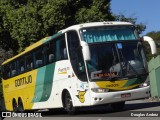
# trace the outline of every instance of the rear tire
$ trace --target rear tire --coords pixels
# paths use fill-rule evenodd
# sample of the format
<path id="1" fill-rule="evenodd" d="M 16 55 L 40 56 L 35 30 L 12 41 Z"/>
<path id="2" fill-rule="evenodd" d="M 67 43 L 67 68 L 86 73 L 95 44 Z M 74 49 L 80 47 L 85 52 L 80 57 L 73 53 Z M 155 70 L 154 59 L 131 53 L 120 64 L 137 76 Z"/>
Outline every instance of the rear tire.
<path id="1" fill-rule="evenodd" d="M 17 103 L 15 99 L 13 99 L 12 102 L 13 112 L 17 112 L 18 111 L 18 107 Z"/>
<path id="2" fill-rule="evenodd" d="M 125 105 L 125 101 L 122 102 L 112 103 L 110 105 L 113 111 L 122 111 L 123 110 Z"/>
<path id="3" fill-rule="evenodd" d="M 74 106 L 73 105 L 72 99 L 69 93 L 70 92 L 66 92 L 64 98 L 64 108 L 69 115 L 74 115 L 76 112 L 76 110 Z"/>
<path id="4" fill-rule="evenodd" d="M 18 102 L 18 112 L 24 113 L 22 112 L 24 112 L 24 108 L 23 103 L 21 99 L 19 99 Z"/>

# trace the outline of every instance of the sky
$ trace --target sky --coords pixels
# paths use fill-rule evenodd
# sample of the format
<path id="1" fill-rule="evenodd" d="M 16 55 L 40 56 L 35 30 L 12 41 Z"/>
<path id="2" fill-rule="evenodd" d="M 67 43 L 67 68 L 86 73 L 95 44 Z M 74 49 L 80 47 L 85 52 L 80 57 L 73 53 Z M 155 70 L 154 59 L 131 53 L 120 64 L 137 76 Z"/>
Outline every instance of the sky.
<path id="1" fill-rule="evenodd" d="M 117 15 L 122 13 L 123 15 L 124 13 L 125 17 L 132 17 L 137 18 L 137 23 L 142 23 L 146 25 L 146 30 L 141 34 L 144 35 L 149 32 L 154 31 L 160 31 L 160 0 L 111 0 L 111 11 L 112 13 Z"/>

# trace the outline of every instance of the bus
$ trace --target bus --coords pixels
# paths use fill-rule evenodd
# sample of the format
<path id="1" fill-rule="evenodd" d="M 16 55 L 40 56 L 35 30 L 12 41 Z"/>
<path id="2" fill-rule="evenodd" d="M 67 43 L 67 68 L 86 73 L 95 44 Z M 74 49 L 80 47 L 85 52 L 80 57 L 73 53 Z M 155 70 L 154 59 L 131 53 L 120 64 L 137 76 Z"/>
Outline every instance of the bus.
<path id="1" fill-rule="evenodd" d="M 94 22 L 75 25 L 69 27 L 58 32 L 52 36 L 47 37 L 35 43 L 28 47 L 21 53 L 7 60 L 2 63 L 2 77 L 3 91 L 6 110 L 11 111 L 37 110 L 44 109 L 64 108 L 68 114 L 74 114 L 78 107 L 83 107 L 103 105 L 110 105 L 114 110 L 118 110 L 122 109 L 127 101 L 138 99 L 147 98 L 150 96 L 150 87 L 148 74 L 147 63 L 144 50 L 142 45 L 143 41 L 147 41 L 150 46 L 152 54 L 156 54 L 156 48 L 155 43 L 152 38 L 145 36 L 141 38 L 139 36 L 134 25 L 128 22 L 117 22 Z"/>

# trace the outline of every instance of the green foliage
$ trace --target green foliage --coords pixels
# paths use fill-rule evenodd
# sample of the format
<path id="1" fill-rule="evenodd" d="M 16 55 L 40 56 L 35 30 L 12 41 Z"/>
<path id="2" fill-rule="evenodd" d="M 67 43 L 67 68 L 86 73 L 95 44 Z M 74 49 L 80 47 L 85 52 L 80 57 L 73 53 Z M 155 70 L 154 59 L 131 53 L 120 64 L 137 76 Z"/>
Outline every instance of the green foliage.
<path id="1" fill-rule="evenodd" d="M 24 2 L 21 1 L 21 0 L 14 2 L 16 1 L 9 0 L 11 1 L 7 0 L 9 1 L 5 1 L 1 2 L 2 5 L 0 6 L 3 12 L 3 26 L 5 30 L 9 33 L 11 39 L 9 40 L 13 41 L 14 39 L 13 45 L 14 45 L 18 48 L 19 46 L 19 50 L 21 50 L 25 47 L 29 45 L 31 42 L 35 42 L 37 40 L 36 37 L 39 32 L 41 28 L 40 27 L 39 20 L 37 17 L 37 11 L 35 6 L 28 0 L 28 3 Z M 3 40 L 6 41 L 6 40 L 7 39 Z"/>
<path id="2" fill-rule="evenodd" d="M 13 54 L 13 50 L 11 50 L 11 49 L 6 51 L 5 49 L 0 48 L 0 64 L 3 64 L 1 63 L 7 59 L 12 57 L 14 53 Z"/>
<path id="3" fill-rule="evenodd" d="M 15 51 L 17 50 L 17 41 L 12 38 L 11 39 L 10 30 L 11 28 L 8 27 L 11 25 L 7 24 L 7 21 L 10 21 L 5 17 L 9 14 L 7 14 L 4 12 L 8 10 L 9 12 L 10 10 L 9 6 L 6 6 L 2 4 L 1 0 L 0 1 L 0 47 L 5 48 L 3 49 L 7 50 L 11 49 Z"/>
<path id="4" fill-rule="evenodd" d="M 112 16 L 110 9 L 110 1 L 108 0 L 93 0 L 93 2 L 90 1 L 90 3 L 93 3 L 89 6 L 82 6 L 78 11 L 76 14 L 76 22 L 79 23 L 89 22 L 102 21 L 112 21 L 114 20 L 114 16 Z"/>
<path id="5" fill-rule="evenodd" d="M 146 26 L 142 23 L 137 24 L 137 22 L 136 24 L 137 18 L 131 17 L 130 18 L 126 17 L 122 14 L 118 15 L 115 15 L 115 20 L 117 21 L 121 21 L 130 22 L 135 25 L 138 32 L 140 35 L 146 28 Z"/>
<path id="6" fill-rule="evenodd" d="M 51 35 L 58 31 L 71 25 L 80 23 L 97 21 L 101 21 L 114 20 L 114 18 L 111 13 L 110 10 L 110 0 L 56 0 L 0 0 L 0 34 L 1 40 L 0 38 L 1 47 L 4 47 L 4 49 L 8 49 L 11 48 L 15 53 L 17 50 L 21 51 L 27 46 L 33 43 L 46 36 Z"/>

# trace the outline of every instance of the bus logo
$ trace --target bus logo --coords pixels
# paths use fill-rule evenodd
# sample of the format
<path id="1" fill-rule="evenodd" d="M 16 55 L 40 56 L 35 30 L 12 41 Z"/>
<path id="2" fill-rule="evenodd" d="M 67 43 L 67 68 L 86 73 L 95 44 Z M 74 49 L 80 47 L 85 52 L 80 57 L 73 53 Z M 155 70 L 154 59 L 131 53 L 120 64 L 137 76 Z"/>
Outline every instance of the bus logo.
<path id="1" fill-rule="evenodd" d="M 15 80 L 15 87 L 17 87 L 28 84 L 32 83 L 32 76 L 30 75 L 27 77 L 23 77 L 19 79 Z"/>
<path id="2" fill-rule="evenodd" d="M 59 68 L 58 70 L 58 74 L 67 74 L 67 69 L 69 68 Z"/>
<path id="3" fill-rule="evenodd" d="M 86 91 L 79 91 L 77 96 L 78 98 L 81 103 L 84 103 L 85 99 L 84 94 L 85 96 Z"/>

